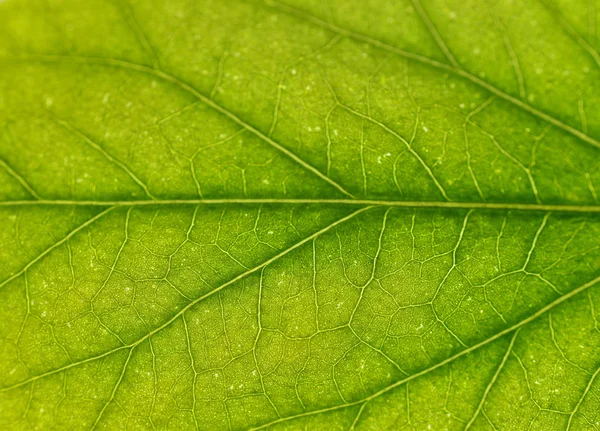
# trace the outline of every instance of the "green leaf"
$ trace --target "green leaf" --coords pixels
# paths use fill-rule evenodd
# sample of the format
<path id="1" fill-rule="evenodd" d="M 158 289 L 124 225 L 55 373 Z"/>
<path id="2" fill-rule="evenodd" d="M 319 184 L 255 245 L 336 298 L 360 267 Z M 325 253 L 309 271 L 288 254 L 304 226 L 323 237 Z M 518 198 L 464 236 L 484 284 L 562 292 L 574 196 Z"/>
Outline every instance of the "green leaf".
<path id="1" fill-rule="evenodd" d="M 87 0 L 4 0 L 0 8 L 0 428 L 8 430 L 151 429 L 390 430 L 600 430 L 600 120 L 600 3 L 596 0 L 395 0 L 266 0 Z"/>

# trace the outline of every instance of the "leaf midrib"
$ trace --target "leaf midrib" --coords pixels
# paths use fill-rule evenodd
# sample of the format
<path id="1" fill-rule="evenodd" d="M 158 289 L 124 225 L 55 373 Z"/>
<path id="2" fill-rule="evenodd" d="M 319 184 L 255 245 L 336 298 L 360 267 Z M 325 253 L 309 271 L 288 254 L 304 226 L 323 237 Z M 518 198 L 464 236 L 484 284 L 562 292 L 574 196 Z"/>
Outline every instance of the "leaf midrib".
<path id="1" fill-rule="evenodd" d="M 224 198 L 222 199 L 168 199 L 146 200 L 113 200 L 109 201 L 83 200 L 50 200 L 46 199 L 34 200 L 14 200 L 0 201 L 0 207 L 47 206 L 75 206 L 128 207 L 198 205 L 210 206 L 215 205 L 329 205 L 399 207 L 407 208 L 468 209 L 500 211 L 522 211 L 545 212 L 574 213 L 600 213 L 600 205 L 556 204 L 547 204 L 508 202 L 478 202 L 456 201 L 422 201 L 371 199 L 322 199 L 300 198 Z"/>

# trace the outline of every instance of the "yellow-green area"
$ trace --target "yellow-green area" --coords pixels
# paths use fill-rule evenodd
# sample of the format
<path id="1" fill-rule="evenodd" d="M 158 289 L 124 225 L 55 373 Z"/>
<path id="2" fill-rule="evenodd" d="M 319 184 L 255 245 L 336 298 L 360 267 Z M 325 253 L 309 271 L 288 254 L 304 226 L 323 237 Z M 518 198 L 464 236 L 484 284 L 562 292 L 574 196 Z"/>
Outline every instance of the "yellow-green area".
<path id="1" fill-rule="evenodd" d="M 600 0 L 0 0 L 0 430 L 435 430 L 600 430 Z"/>

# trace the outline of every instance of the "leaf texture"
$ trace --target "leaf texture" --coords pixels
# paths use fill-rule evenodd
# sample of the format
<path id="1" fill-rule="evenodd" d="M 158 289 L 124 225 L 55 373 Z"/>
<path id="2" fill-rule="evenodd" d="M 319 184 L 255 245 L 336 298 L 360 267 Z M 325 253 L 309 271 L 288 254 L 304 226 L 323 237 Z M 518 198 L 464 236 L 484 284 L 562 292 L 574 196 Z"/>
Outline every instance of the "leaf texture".
<path id="1" fill-rule="evenodd" d="M 594 430 L 600 428 L 600 97 L 600 3 L 596 0 L 399 0 L 395 1 L 193 0 L 6 0 L 0 3 L 0 364 L 0 428 L 10 430 L 159 429 L 172 430 Z"/>

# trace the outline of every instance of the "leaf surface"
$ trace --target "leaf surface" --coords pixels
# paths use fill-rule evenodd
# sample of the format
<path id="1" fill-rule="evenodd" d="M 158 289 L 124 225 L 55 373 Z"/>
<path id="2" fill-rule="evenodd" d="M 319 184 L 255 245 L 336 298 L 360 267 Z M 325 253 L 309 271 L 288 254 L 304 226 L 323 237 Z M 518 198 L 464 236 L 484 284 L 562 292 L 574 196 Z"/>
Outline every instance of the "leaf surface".
<path id="1" fill-rule="evenodd" d="M 600 41 L 597 33 L 600 5 L 597 0 L 482 1 L 478 0 L 319 1 L 57 0 L 8 0 L 0 3 L 0 386 L 0 425 L 3 429 L 402 430 L 592 430 L 600 428 L 600 202 Z"/>

